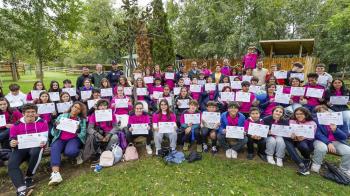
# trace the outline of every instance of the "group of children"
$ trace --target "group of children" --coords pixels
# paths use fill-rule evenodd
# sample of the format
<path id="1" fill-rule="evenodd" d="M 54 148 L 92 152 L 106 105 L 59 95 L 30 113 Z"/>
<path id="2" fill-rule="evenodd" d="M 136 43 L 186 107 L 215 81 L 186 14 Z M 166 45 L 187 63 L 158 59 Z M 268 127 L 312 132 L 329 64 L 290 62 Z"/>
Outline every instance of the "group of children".
<path id="1" fill-rule="evenodd" d="M 173 66 L 168 66 L 164 73 L 157 64 L 153 69 L 135 70 L 131 79 L 121 75 L 117 83 L 103 78 L 96 89 L 88 77 L 84 79 L 82 88 L 75 89 L 70 80 L 64 80 L 62 89 L 57 81 L 51 81 L 49 89 L 40 81 L 34 83 L 32 91 L 25 94 L 20 91 L 19 85 L 13 83 L 9 87 L 10 93 L 0 98 L 0 136 L 1 148 L 13 148 L 8 164 L 8 173 L 19 194 L 25 195 L 30 193 L 34 184 L 32 178 L 39 164 L 44 148 L 50 147 L 51 166 L 52 170 L 49 185 L 60 183 L 63 179 L 60 174 L 61 154 L 73 159 L 80 163 L 86 160 L 98 158 L 102 151 L 109 150 L 125 136 L 128 143 L 133 143 L 135 138 L 141 136 L 146 137 L 146 152 L 150 155 L 154 153 L 150 142 L 154 141 L 156 156 L 161 149 L 164 136 L 168 138 L 171 150 L 176 150 L 178 145 L 182 145 L 182 151 L 188 151 L 194 144 L 197 151 L 217 153 L 219 146 L 224 150 L 226 157 L 235 159 L 247 145 L 247 159 L 254 159 L 254 144 L 257 144 L 257 155 L 264 161 L 282 167 L 286 151 L 298 167 L 298 173 L 308 175 L 310 169 L 315 172 L 319 171 L 324 157 L 327 153 L 335 153 L 342 156 L 340 168 L 350 176 L 350 147 L 346 144 L 349 135 L 347 114 L 349 98 L 349 91 L 341 79 L 320 78 L 319 70 L 315 73 L 308 73 L 306 83 L 301 71 L 302 63 L 295 63 L 292 70 L 285 74 L 275 64 L 263 83 L 252 74 L 253 68 L 248 66 L 241 75 L 239 69 L 230 67 L 227 61 L 224 66 L 218 65 L 213 73 L 205 67 L 199 68 L 194 61 L 191 70 L 186 73 L 182 67 L 178 72 L 173 72 Z M 19 166 L 24 160 L 29 160 L 27 172 L 23 175 Z M 333 121 L 326 123 L 318 118 L 323 115 L 334 117 Z M 341 115 L 340 121 L 336 118 L 333 114 Z M 325 68 L 321 63 L 316 69 Z"/>

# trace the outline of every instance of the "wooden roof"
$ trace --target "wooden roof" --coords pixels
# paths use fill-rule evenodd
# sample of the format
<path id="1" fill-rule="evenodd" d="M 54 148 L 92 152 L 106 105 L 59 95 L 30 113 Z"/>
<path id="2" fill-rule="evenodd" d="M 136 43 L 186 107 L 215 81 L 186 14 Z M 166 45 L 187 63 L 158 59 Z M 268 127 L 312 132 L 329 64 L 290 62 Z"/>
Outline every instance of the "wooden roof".
<path id="1" fill-rule="evenodd" d="M 313 39 L 295 39 L 293 40 L 262 40 L 259 42 L 266 56 L 271 56 L 271 50 L 273 55 L 300 55 L 298 56 L 305 55 L 310 55 L 313 53 L 313 49 L 315 40 Z"/>

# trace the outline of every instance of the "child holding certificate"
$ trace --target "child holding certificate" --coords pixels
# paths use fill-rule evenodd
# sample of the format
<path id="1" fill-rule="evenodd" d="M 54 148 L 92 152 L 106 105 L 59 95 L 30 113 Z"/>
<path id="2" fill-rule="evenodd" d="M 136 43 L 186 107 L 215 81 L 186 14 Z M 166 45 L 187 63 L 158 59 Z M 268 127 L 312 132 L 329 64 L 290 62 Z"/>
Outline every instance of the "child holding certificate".
<path id="1" fill-rule="evenodd" d="M 344 81 L 340 79 L 334 79 L 331 83 L 330 87 L 326 90 L 325 95 L 325 100 L 327 101 L 327 105 L 334 111 L 336 112 L 340 112 L 349 110 L 350 109 L 346 106 L 349 104 L 350 104 L 349 99 L 349 90 L 344 83 Z M 336 101 L 337 98 L 339 98 L 341 97 L 345 99 L 342 101 Z"/>
<path id="2" fill-rule="evenodd" d="M 37 106 L 34 104 L 26 104 L 22 107 L 22 111 L 24 116 L 16 123 L 10 128 L 10 145 L 13 149 L 12 153 L 11 153 L 8 165 L 8 174 L 17 190 L 17 195 L 30 195 L 34 186 L 32 178 L 36 171 L 41 159 L 43 151 L 43 147 L 46 145 L 47 139 L 48 126 L 46 121 L 37 116 Z M 28 161 L 28 168 L 24 178 L 20 166 L 24 161 Z M 31 137 L 36 139 L 35 144 L 36 145 L 32 145 L 32 141 L 25 142 L 28 135 L 36 136 L 38 137 Z"/>
<path id="3" fill-rule="evenodd" d="M 36 81 L 33 86 L 33 90 L 36 91 L 46 90 L 44 85 L 43 82 L 39 81 Z M 27 103 L 31 103 L 33 102 L 35 98 L 33 98 L 32 92 L 29 92 L 27 95 L 26 99 Z"/>
<path id="4" fill-rule="evenodd" d="M 153 73 L 153 77 L 156 78 L 160 78 L 160 79 L 164 78 L 164 73 L 161 71 L 159 63 L 158 65 L 157 63 L 154 67 Z"/>
<path id="5" fill-rule="evenodd" d="M 10 105 L 10 107 L 15 107 L 21 110 L 21 106 L 25 104 L 26 102 L 26 95 L 20 91 L 20 86 L 17 84 L 10 84 L 9 87 L 10 92 L 4 97 L 9 101 Z"/>
<path id="6" fill-rule="evenodd" d="M 219 95 L 218 99 L 219 105 L 219 109 L 222 114 L 224 112 L 227 111 L 229 102 L 221 100 L 221 98 Z M 223 86 L 222 92 L 232 92 L 232 91 L 230 86 L 225 86 L 224 88 Z"/>
<path id="7" fill-rule="evenodd" d="M 140 136 L 146 137 L 146 150 L 148 155 L 151 155 L 153 152 L 151 146 L 152 135 L 151 126 L 150 116 L 145 112 L 143 110 L 143 105 L 141 102 L 137 102 L 134 106 L 134 112 L 130 114 L 128 121 L 128 126 L 127 124 L 128 129 L 126 132 L 127 143 L 132 143 L 134 139 Z"/>
<path id="8" fill-rule="evenodd" d="M 218 118 L 216 122 L 212 122 L 212 120 L 215 120 L 213 116 L 213 118 L 210 118 L 210 122 L 208 122 L 208 119 L 205 119 L 202 111 L 201 130 L 201 134 L 203 138 L 203 151 L 206 152 L 208 151 L 208 137 L 210 137 L 212 143 L 211 152 L 214 154 L 218 152 L 217 147 L 217 133 L 219 129 L 220 125 L 220 114 L 218 111 L 217 103 L 213 101 L 208 101 L 207 104 L 206 111 L 204 112 L 210 113 L 214 115 L 214 113 L 218 115 L 219 118 Z"/>
<path id="9" fill-rule="evenodd" d="M 286 94 L 291 94 L 292 92 L 292 88 L 298 88 L 302 87 L 301 80 L 299 78 L 295 77 L 289 79 L 289 84 L 291 84 L 291 86 L 284 86 L 282 92 Z M 295 109 L 302 106 L 300 103 L 300 101 L 301 95 L 291 95 L 290 106 L 289 106 L 285 109 L 291 112 L 294 112 Z M 295 93 L 294 91 L 293 93 Z"/>
<path id="10" fill-rule="evenodd" d="M 167 72 L 165 76 L 169 75 L 169 76 L 173 75 L 173 77 L 166 78 L 166 77 L 164 78 L 165 82 L 165 84 L 169 86 L 170 90 L 174 90 L 173 89 L 175 85 L 175 81 L 174 83 L 175 78 L 175 74 L 173 70 L 173 65 L 168 65 L 167 68 Z"/>
<path id="11" fill-rule="evenodd" d="M 41 104 L 52 103 L 50 99 L 49 93 L 45 91 L 41 92 L 38 99 L 34 101 L 34 104 Z M 52 124 L 52 120 L 56 118 L 57 116 L 57 112 L 55 111 L 51 113 L 46 113 L 38 115 L 43 119 L 47 121 L 46 122 L 48 123 L 50 129 L 51 129 L 53 125 Z M 52 139 L 51 136 L 48 138 Z"/>
<path id="12" fill-rule="evenodd" d="M 73 91 L 69 93 L 71 97 L 72 101 L 77 101 L 79 98 L 79 96 L 77 92 L 77 89 L 74 88 L 74 84 L 73 86 L 71 80 L 67 79 L 66 78 L 63 82 L 63 87 L 62 91 L 64 91 L 64 89 L 69 89 Z"/>
<path id="13" fill-rule="evenodd" d="M 243 149 L 248 140 L 246 136 L 244 136 L 244 139 L 233 139 L 235 143 L 231 144 L 227 141 L 226 134 L 226 130 L 227 126 L 245 127 L 244 126 L 245 116 L 241 113 L 239 111 L 239 104 L 236 102 L 230 102 L 228 105 L 228 111 L 221 114 L 220 127 L 218 132 L 218 136 L 217 136 L 221 146 L 222 146 L 225 151 L 226 157 L 236 159 L 238 155 L 237 153 Z"/>
<path id="14" fill-rule="evenodd" d="M 304 86 L 306 87 L 305 94 L 301 101 L 304 99 L 306 99 L 306 103 L 305 107 L 309 109 L 312 113 L 313 111 L 313 110 L 316 106 L 322 104 L 320 103 L 324 101 L 323 97 L 324 93 L 323 91 L 323 95 L 318 97 L 312 97 L 309 95 L 308 97 L 307 93 L 309 89 L 323 90 L 326 89 L 322 86 L 318 84 L 317 85 L 318 74 L 314 73 L 310 73 L 307 75 L 308 83 Z"/>
<path id="15" fill-rule="evenodd" d="M 260 107 L 262 111 L 262 117 L 263 117 L 271 115 L 273 110 L 277 105 L 278 104 L 274 101 L 275 97 L 276 86 L 277 85 L 268 83 L 267 85 L 266 83 L 266 90 L 267 94 L 266 99 L 261 102 Z"/>
<path id="16" fill-rule="evenodd" d="M 197 142 L 197 152 L 202 152 L 202 136 L 200 130 L 200 113 L 198 110 L 198 102 L 195 100 L 191 100 L 189 103 L 189 109 L 185 111 L 181 114 L 180 121 L 181 126 L 182 140 L 184 141 L 183 150 L 188 152 L 191 142 L 192 141 L 196 140 Z M 195 114 L 199 114 L 199 118 L 197 123 L 192 122 L 193 119 L 191 115 L 197 115 Z"/>
<path id="17" fill-rule="evenodd" d="M 133 91 L 134 90 L 133 94 L 134 100 L 135 103 L 139 101 L 145 101 L 149 106 L 151 102 L 151 100 L 149 94 L 149 90 L 147 90 L 151 88 L 148 88 L 145 84 L 143 79 L 142 78 L 138 78 L 135 82 Z M 146 89 L 146 91 L 145 95 L 138 95 L 138 89 L 137 91 L 138 87 L 140 89 Z"/>
<path id="18" fill-rule="evenodd" d="M 54 80 L 50 82 L 50 87 L 48 91 L 49 92 L 54 92 L 58 93 L 58 96 L 62 91 L 60 87 L 59 88 L 59 83 L 56 81 Z M 59 101 L 54 101 L 57 102 Z"/>
<path id="19" fill-rule="evenodd" d="M 264 124 L 270 126 L 270 130 L 268 136 L 266 140 L 266 151 L 268 164 L 269 163 L 274 165 L 277 164 L 277 166 L 282 167 L 283 165 L 283 159 L 285 155 L 285 145 L 283 137 L 279 136 L 272 135 L 271 132 L 271 127 L 273 124 L 282 125 L 289 125 L 289 122 L 283 118 L 284 114 L 284 108 L 281 106 L 276 106 L 272 111 L 272 115 L 267 116 L 263 118 Z M 274 157 L 274 153 L 276 157 L 276 161 L 275 163 Z"/>
<path id="20" fill-rule="evenodd" d="M 329 125 L 321 125 L 317 120 L 317 128 L 315 136 L 314 147 L 315 148 L 314 153 L 312 166 L 311 171 L 318 173 L 321 167 L 324 158 L 327 153 L 339 154 L 342 158 L 341 162 L 340 167 L 349 177 L 350 175 L 350 147 L 347 141 L 349 133 L 343 126 L 331 124 Z M 320 105 L 315 108 L 317 113 L 321 113 L 328 112 L 327 106 Z"/>
<path id="21" fill-rule="evenodd" d="M 194 89 L 197 90 L 190 93 L 190 94 L 193 99 L 198 101 L 199 103 L 200 101 L 201 95 L 203 91 L 203 87 L 202 86 L 198 89 Z M 197 87 L 198 87 L 198 80 L 195 76 L 192 80 L 191 85 L 193 85 Z M 191 88 L 190 86 L 190 90 L 191 92 Z"/>
<path id="22" fill-rule="evenodd" d="M 89 78 L 85 78 L 87 79 L 84 79 L 83 83 L 83 87 L 82 87 L 79 89 L 81 101 L 85 103 L 87 103 L 87 100 L 90 98 L 84 97 L 82 97 L 82 91 L 91 91 L 93 90 L 93 86 L 91 84 L 91 80 Z"/>
<path id="23" fill-rule="evenodd" d="M 108 79 L 104 78 L 102 78 L 100 82 L 100 87 L 101 91 L 103 89 L 110 89 L 112 88 Z M 112 96 L 104 96 L 103 98 L 108 100 L 110 101 L 112 99 L 113 95 L 113 89 L 112 92 Z"/>
<path id="24" fill-rule="evenodd" d="M 186 87 L 182 87 L 180 91 L 180 92 L 179 96 L 176 97 L 175 102 L 175 112 L 177 116 L 180 116 L 183 112 L 189 108 L 189 101 L 192 100 L 188 92 L 188 89 Z"/>
<path id="25" fill-rule="evenodd" d="M 111 121 L 103 121 L 99 122 L 94 112 L 88 118 L 87 138 L 86 141 L 83 152 L 83 157 L 85 161 L 94 156 L 98 159 L 98 154 L 102 153 L 105 150 L 112 150 L 112 145 L 118 143 L 118 137 L 117 133 L 118 129 L 115 115 L 111 114 Z M 109 101 L 102 99 L 96 103 L 96 107 L 95 111 L 102 110 L 107 110 L 109 107 Z"/>
<path id="26" fill-rule="evenodd" d="M 200 107 L 201 110 L 205 110 L 209 101 L 217 101 L 219 95 L 217 89 L 217 85 L 216 88 L 212 90 L 206 90 L 206 88 L 202 94 L 201 98 Z M 209 76 L 206 81 L 207 84 L 215 84 L 213 78 Z"/>
<path id="27" fill-rule="evenodd" d="M 314 149 L 313 145 L 314 139 L 312 138 L 308 138 L 292 133 L 292 134 L 291 138 L 284 138 L 285 146 L 286 144 L 286 149 L 288 152 L 293 161 L 297 164 L 298 168 L 298 173 L 302 175 L 306 175 L 310 174 L 309 169 L 311 165 L 311 153 L 312 153 Z M 303 107 L 300 107 L 295 110 L 291 120 L 289 122 L 290 125 L 303 125 L 312 126 L 313 131 L 315 132 L 316 130 L 317 125 L 316 124 L 313 120 L 311 114 L 309 110 Z M 299 154 L 296 149 L 298 149 L 302 157 Z"/>
<path id="28" fill-rule="evenodd" d="M 253 135 L 247 134 L 248 140 L 247 145 L 248 151 L 247 158 L 248 160 L 252 160 L 254 157 L 254 143 L 256 143 L 258 148 L 258 156 L 264 161 L 266 161 L 266 152 L 265 154 L 266 146 L 266 139 L 262 137 L 257 135 Z M 250 110 L 249 115 L 250 115 L 244 123 L 244 131 L 248 133 L 249 126 L 251 123 L 262 124 L 263 124 L 263 121 L 260 117 L 260 110 L 256 107 L 251 107 Z"/>
<path id="29" fill-rule="evenodd" d="M 60 95 L 60 102 L 56 104 L 56 109 L 58 114 L 61 114 L 67 112 L 65 111 L 66 109 L 62 110 L 62 108 L 60 104 L 66 104 L 63 106 L 67 107 L 67 111 L 68 111 L 68 110 L 72 104 L 71 96 L 70 96 L 68 92 L 62 92 Z M 69 107 L 67 106 L 70 105 Z"/>
<path id="30" fill-rule="evenodd" d="M 168 137 L 170 142 L 170 146 L 171 150 L 176 150 L 177 134 L 176 115 L 172 112 L 171 111 L 167 100 L 166 99 L 162 99 L 159 103 L 159 110 L 155 113 L 154 113 L 152 118 L 153 120 L 153 129 L 154 139 L 156 151 L 156 155 L 158 155 L 158 151 L 161 150 L 161 144 L 164 136 Z M 163 126 L 164 122 L 165 122 L 169 123 Z"/>
<path id="31" fill-rule="evenodd" d="M 243 81 L 241 84 L 242 88 L 241 92 L 245 93 L 249 93 L 249 95 L 248 99 L 241 102 L 238 102 L 240 105 L 240 112 L 246 116 L 244 117 L 249 117 L 249 112 L 251 107 L 253 106 L 257 106 L 259 103 L 259 101 L 257 101 L 255 96 L 254 93 L 249 92 L 250 82 L 246 81 Z M 236 94 L 236 102 L 237 100 L 237 98 L 238 94 Z"/>
<path id="32" fill-rule="evenodd" d="M 124 94 L 123 87 L 119 86 L 120 87 L 116 86 L 117 90 L 115 97 L 113 97 L 111 103 L 111 108 L 115 111 L 113 112 L 114 114 L 123 115 L 127 114 L 133 109 L 132 102 L 129 97 L 125 96 Z M 127 104 L 126 106 L 122 104 L 119 103 L 122 102 L 126 99 L 128 99 Z"/>
<path id="33" fill-rule="evenodd" d="M 151 94 L 153 95 L 151 95 L 153 102 L 153 103 L 157 103 L 157 101 L 159 97 L 156 97 L 159 95 L 156 95 L 160 92 L 163 92 L 163 90 L 164 92 L 163 87 L 161 83 L 161 78 L 155 78 L 154 81 L 154 85 L 151 90 Z"/>
<path id="34" fill-rule="evenodd" d="M 77 158 L 77 162 L 78 164 L 82 163 L 80 154 L 80 150 L 81 146 L 85 143 L 86 137 L 86 115 L 87 113 L 85 104 L 81 102 L 74 102 L 68 112 L 60 115 L 55 122 L 55 126 L 51 129 L 51 133 L 54 137 L 52 141 L 51 148 L 51 165 L 52 171 L 49 183 L 49 185 L 54 185 L 59 183 L 63 180 L 60 174 L 61 158 L 61 153 L 70 158 Z M 65 123 L 61 127 L 60 124 L 67 121 L 70 123 Z"/>
<path id="35" fill-rule="evenodd" d="M 10 149 L 9 142 L 9 135 L 10 129 L 16 122 L 22 118 L 22 114 L 18 110 L 14 108 L 10 108 L 10 105 L 8 101 L 4 98 L 0 98 L 0 120 L 2 125 L 0 125 L 0 145 L 2 149 Z"/>

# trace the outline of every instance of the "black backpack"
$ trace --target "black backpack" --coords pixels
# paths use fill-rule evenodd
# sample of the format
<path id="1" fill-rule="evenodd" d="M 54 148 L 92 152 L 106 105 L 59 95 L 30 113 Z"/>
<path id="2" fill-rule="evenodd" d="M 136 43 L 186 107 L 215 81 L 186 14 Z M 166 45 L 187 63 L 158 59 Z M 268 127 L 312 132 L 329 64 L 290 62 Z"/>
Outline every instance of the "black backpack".
<path id="1" fill-rule="evenodd" d="M 346 174 L 339 168 L 338 167 L 331 163 L 325 162 L 325 171 L 322 175 L 323 177 L 327 179 L 339 183 L 337 184 L 349 185 L 350 183 L 350 176 L 349 176 Z"/>

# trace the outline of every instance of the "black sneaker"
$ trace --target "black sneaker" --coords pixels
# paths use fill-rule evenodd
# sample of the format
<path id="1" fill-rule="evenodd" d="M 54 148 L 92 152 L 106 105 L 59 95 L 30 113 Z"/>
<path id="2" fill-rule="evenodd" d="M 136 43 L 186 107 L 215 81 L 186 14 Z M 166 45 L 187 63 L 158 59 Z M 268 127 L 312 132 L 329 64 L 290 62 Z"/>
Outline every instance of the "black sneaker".
<path id="1" fill-rule="evenodd" d="M 17 192 L 17 196 L 27 196 L 31 195 L 31 194 L 33 191 L 33 189 L 30 189 L 28 188 L 23 191 Z"/>
<path id="2" fill-rule="evenodd" d="M 250 160 L 252 160 L 254 158 L 254 154 L 252 153 L 248 153 L 247 155 L 247 159 Z"/>
<path id="3" fill-rule="evenodd" d="M 258 153 L 259 158 L 260 158 L 262 161 L 267 162 L 267 158 L 265 154 Z"/>
<path id="4" fill-rule="evenodd" d="M 26 177 L 25 180 L 25 184 L 27 188 L 27 189 L 31 189 L 35 187 L 35 185 L 33 179 L 30 177 Z"/>
<path id="5" fill-rule="evenodd" d="M 305 176 L 310 174 L 309 168 L 307 168 L 304 164 L 303 166 L 299 166 L 298 171 L 297 169 L 298 174 L 303 175 Z"/>

